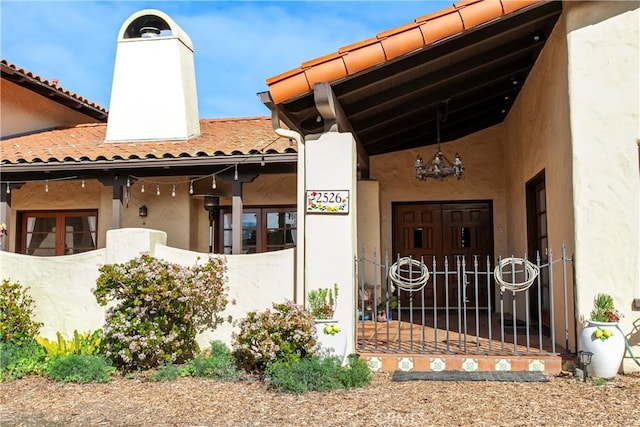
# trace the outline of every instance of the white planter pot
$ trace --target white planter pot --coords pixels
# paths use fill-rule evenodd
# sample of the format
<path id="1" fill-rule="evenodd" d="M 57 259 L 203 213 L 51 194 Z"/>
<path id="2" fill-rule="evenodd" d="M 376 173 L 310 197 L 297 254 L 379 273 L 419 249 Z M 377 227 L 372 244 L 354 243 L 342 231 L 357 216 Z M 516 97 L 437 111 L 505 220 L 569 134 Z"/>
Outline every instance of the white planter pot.
<path id="1" fill-rule="evenodd" d="M 324 320 L 316 319 L 315 322 L 316 332 L 321 355 L 324 356 L 328 355 L 337 357 L 344 363 L 346 356 L 346 335 L 342 330 L 334 335 L 326 334 L 323 332 L 326 325 L 336 325 L 340 330 L 339 322 L 335 320 Z"/>
<path id="2" fill-rule="evenodd" d="M 624 337 L 620 330 L 616 327 L 617 322 L 604 322 L 588 321 L 588 325 L 581 330 L 579 337 L 579 350 L 593 352 L 591 362 L 587 367 L 588 374 L 594 377 L 603 378 L 612 378 L 616 376 L 625 353 L 625 344 Z M 595 333 L 598 328 L 611 331 L 612 335 L 604 340 L 595 337 Z"/>

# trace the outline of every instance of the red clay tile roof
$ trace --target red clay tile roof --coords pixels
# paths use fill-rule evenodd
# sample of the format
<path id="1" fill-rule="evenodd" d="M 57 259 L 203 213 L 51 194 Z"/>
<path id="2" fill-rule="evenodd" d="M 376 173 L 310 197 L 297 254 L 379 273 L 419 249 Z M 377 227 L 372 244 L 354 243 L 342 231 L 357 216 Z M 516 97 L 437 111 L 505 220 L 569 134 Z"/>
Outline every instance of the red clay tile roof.
<path id="1" fill-rule="evenodd" d="M 0 163 L 5 164 L 77 161 L 152 159 L 240 155 L 255 154 L 263 150 L 264 154 L 295 153 L 297 147 L 285 138 L 278 137 L 273 130 L 270 117 L 256 117 L 252 118 L 212 119 L 200 121 L 201 135 L 192 139 L 181 141 L 139 142 L 104 143 L 107 125 L 102 123 L 80 125 L 12 138 L 1 141 Z"/>
<path id="2" fill-rule="evenodd" d="M 317 82 L 334 82 L 379 65 L 398 57 L 493 20 L 535 3 L 541 3 L 541 0 L 463 0 L 437 12 L 417 18 L 412 22 L 378 34 L 373 38 L 341 48 L 336 52 L 303 63 L 299 67 L 270 78 L 266 80 L 272 101 L 276 104 L 310 93 Z"/>
<path id="3" fill-rule="evenodd" d="M 49 81 L 29 71 L 19 67 L 11 63 L 4 59 L 0 60 L 3 67 L 3 73 L 6 72 L 4 66 L 11 70 L 10 73 L 15 74 L 19 74 L 36 81 L 47 87 L 53 93 L 70 98 L 85 104 L 90 107 L 103 113 L 103 116 L 97 118 L 106 120 L 106 115 L 108 114 L 108 110 L 96 103 L 90 101 L 83 97 L 82 97 L 75 93 L 58 86 L 56 79 Z"/>

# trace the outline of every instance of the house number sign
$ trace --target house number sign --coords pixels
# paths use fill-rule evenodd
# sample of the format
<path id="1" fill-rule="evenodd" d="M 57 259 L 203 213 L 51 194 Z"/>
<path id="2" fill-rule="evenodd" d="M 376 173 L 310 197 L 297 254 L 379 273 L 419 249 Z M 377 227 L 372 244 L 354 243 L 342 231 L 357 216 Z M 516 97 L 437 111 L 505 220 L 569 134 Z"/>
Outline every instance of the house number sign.
<path id="1" fill-rule="evenodd" d="M 326 191 L 322 190 L 307 190 L 306 195 L 306 213 L 349 213 L 349 190 L 330 190 Z"/>

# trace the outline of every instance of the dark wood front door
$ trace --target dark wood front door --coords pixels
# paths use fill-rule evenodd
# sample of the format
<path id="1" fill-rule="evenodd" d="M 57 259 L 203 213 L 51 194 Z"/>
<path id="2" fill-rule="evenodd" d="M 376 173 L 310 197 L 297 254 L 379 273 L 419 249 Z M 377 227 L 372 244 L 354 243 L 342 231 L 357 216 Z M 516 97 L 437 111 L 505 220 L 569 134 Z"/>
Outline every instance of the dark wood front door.
<path id="1" fill-rule="evenodd" d="M 474 272 L 474 256 L 478 256 L 481 269 L 486 266 L 487 257 L 493 258 L 493 241 L 492 204 L 487 200 L 477 202 L 426 203 L 398 203 L 393 205 L 394 241 L 394 253 L 401 257 L 410 256 L 414 259 L 423 259 L 431 272 L 433 268 L 433 262 L 435 258 L 437 272 L 445 271 L 445 257 L 448 262 L 448 284 L 446 288 L 444 275 L 438 275 L 435 296 L 433 290 L 433 276 L 425 289 L 425 307 L 434 307 L 434 297 L 437 308 L 465 306 L 469 308 L 486 307 L 488 303 L 489 293 L 486 280 L 480 280 L 477 287 L 472 273 L 460 278 L 456 273 L 457 262 L 464 257 L 467 271 Z M 400 292 L 400 302 L 403 307 L 409 307 L 411 292 Z M 416 301 L 422 300 L 414 296 L 413 307 L 419 306 Z M 461 300 L 466 296 L 466 301 Z M 462 289 L 463 284 L 467 285 Z"/>
<path id="2" fill-rule="evenodd" d="M 535 262 L 538 255 L 542 266 L 548 263 L 548 247 L 547 224 L 546 195 L 546 188 L 544 171 L 527 184 L 527 227 L 529 259 Z M 545 328 L 550 328 L 551 324 L 551 319 L 549 293 L 549 279 L 548 268 L 541 268 L 539 280 L 534 285 L 531 289 L 530 307 L 533 319 L 539 319 Z"/>

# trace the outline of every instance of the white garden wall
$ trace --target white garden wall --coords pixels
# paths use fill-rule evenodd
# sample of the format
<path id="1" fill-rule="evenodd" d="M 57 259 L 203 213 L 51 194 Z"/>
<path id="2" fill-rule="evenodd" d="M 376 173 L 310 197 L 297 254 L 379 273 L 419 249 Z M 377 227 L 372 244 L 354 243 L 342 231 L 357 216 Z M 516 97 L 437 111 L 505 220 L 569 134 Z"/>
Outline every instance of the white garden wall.
<path id="1" fill-rule="evenodd" d="M 206 260 L 208 254 L 182 250 L 166 246 L 166 232 L 146 229 L 121 229 L 108 231 L 106 248 L 80 254 L 55 257 L 37 257 L 0 251 L 0 278 L 18 282 L 30 288 L 28 292 L 35 301 L 35 319 L 44 323 L 39 335 L 52 339 L 58 330 L 67 338 L 71 338 L 75 329 L 82 333 L 104 327 L 105 308 L 98 305 L 92 293 L 99 274 L 99 266 L 109 263 L 120 263 L 139 256 L 141 252 L 148 252 L 160 259 L 186 266 L 193 265 L 199 259 Z M 230 304 L 222 315 L 237 320 L 245 316 L 248 311 L 266 309 L 273 303 L 293 299 L 294 281 L 294 248 L 281 251 L 248 255 L 227 255 L 229 298 L 237 303 Z M 225 323 L 213 331 L 206 331 L 198 336 L 198 344 L 205 349 L 213 339 L 230 344 L 233 324 Z"/>

